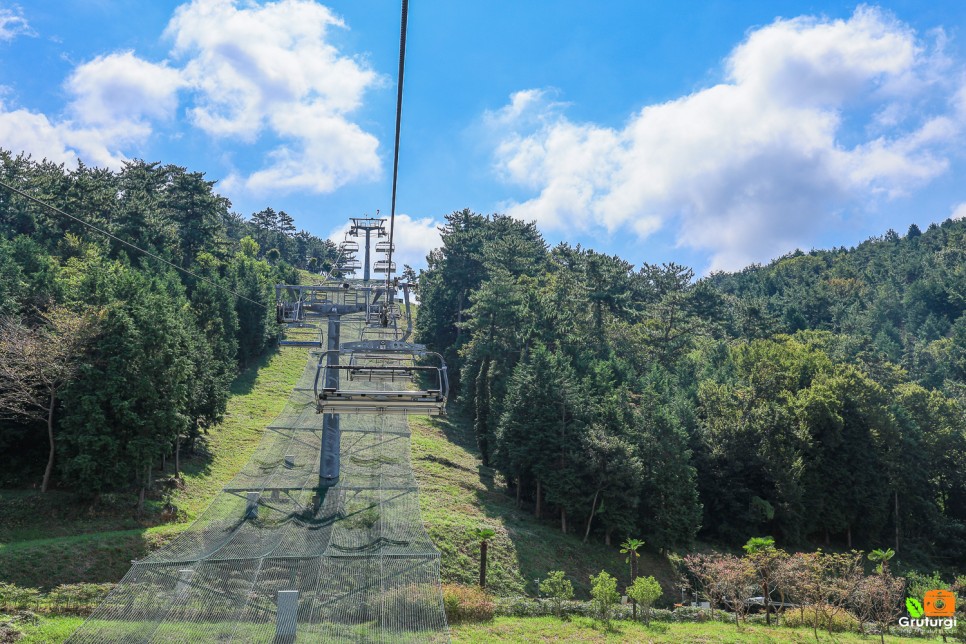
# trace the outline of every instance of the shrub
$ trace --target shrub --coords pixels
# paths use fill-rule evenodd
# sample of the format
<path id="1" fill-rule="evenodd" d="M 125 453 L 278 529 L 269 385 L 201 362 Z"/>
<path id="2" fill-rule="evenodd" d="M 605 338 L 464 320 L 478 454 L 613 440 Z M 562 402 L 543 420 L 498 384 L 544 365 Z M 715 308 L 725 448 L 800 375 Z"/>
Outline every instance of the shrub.
<path id="1" fill-rule="evenodd" d="M 443 598 L 446 615 L 450 623 L 483 622 L 492 620 L 495 612 L 495 606 L 491 597 L 484 591 L 476 587 L 465 586 L 453 584 L 443 584 Z"/>
<path id="2" fill-rule="evenodd" d="M 662 594 L 662 590 L 658 581 L 652 576 L 640 577 L 635 579 L 633 584 L 627 588 L 627 595 L 641 605 L 643 609 L 645 623 L 649 625 L 650 621 L 650 612 L 653 604 Z"/>
<path id="3" fill-rule="evenodd" d="M 806 626 L 810 628 L 823 628 L 832 632 L 859 631 L 859 620 L 843 608 L 828 608 L 824 610 L 817 610 L 812 606 L 805 606 L 803 610 L 793 610 L 785 611 L 783 618 L 784 624 L 789 627 L 797 627 Z M 815 624 L 816 614 L 820 623 Z"/>
<path id="4" fill-rule="evenodd" d="M 112 589 L 114 584 L 77 583 L 79 584 L 63 584 L 56 587 L 47 595 L 48 609 L 51 613 L 83 615 L 89 614 Z"/>
<path id="5" fill-rule="evenodd" d="M 548 573 L 547 578 L 540 582 L 539 586 L 540 592 L 549 598 L 554 608 L 554 614 L 558 617 L 562 617 L 562 606 L 564 601 L 571 600 L 574 595 L 573 587 L 570 581 L 565 578 L 563 571 L 552 571 Z"/>
<path id="6" fill-rule="evenodd" d="M 4 644 L 9 643 L 16 642 L 22 638 L 24 634 L 15 624 L 0 617 L 0 643 Z"/>
<path id="7" fill-rule="evenodd" d="M 12 584 L 0 583 L 0 609 L 13 610 L 22 610 L 30 608 L 38 608 L 42 596 L 40 590 L 36 588 L 23 588 Z"/>
<path id="8" fill-rule="evenodd" d="M 591 586 L 591 594 L 593 598 L 593 604 L 596 610 L 596 616 L 604 622 L 609 622 L 613 608 L 620 600 L 620 595 L 617 590 L 617 582 L 616 578 L 610 575 L 605 571 L 601 571 L 597 576 L 590 576 Z"/>

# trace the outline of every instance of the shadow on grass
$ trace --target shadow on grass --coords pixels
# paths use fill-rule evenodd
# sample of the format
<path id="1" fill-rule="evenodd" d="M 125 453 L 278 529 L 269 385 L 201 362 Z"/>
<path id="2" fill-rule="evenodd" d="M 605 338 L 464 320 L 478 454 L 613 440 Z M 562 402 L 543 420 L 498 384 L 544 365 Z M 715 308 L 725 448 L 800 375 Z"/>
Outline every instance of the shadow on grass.
<path id="1" fill-rule="evenodd" d="M 419 455 L 417 459 L 443 466 L 436 474 L 440 486 L 457 486 L 469 492 L 468 499 L 456 499 L 444 510 L 470 529 L 486 524 L 503 528 L 491 545 L 490 565 L 499 567 L 492 577 L 495 588 L 504 583 L 524 585 L 519 589 L 532 594 L 538 593 L 536 580 L 544 578 L 550 570 L 563 570 L 571 580 L 579 596 L 587 596 L 589 592 L 589 576 L 604 570 L 617 575 L 621 583 L 629 583 L 629 570 L 624 570 L 623 559 L 615 548 L 593 541 L 583 545 L 579 536 L 572 532 L 564 535 L 560 530 L 559 515 L 546 510 L 542 519 L 537 519 L 529 508 L 519 508 L 514 498 L 507 494 L 494 470 L 481 464 L 471 421 L 460 413 L 452 412 L 447 417 L 427 419 L 427 424 L 461 450 L 432 452 Z M 445 545 L 454 545 L 459 549 L 461 566 L 473 566 L 478 559 L 477 550 L 478 546 L 469 534 L 455 535 L 451 532 L 436 537 L 452 543 L 439 546 L 445 551 Z M 475 507 L 481 516 L 477 516 L 468 506 Z M 583 527 L 574 525 L 571 530 Z"/>
<path id="2" fill-rule="evenodd" d="M 260 371 L 267 366 L 279 351 L 279 346 L 272 346 L 256 359 L 243 368 L 229 387 L 231 397 L 249 395 L 254 389 Z M 181 470 L 192 475 L 208 476 L 211 472 L 211 467 L 214 455 L 209 446 L 209 435 L 202 433 L 196 441 L 194 446 L 187 453 L 183 452 L 182 457 Z"/>
<path id="3" fill-rule="evenodd" d="M 60 584 L 88 582 L 94 583 L 118 581 L 129 569 L 133 560 L 142 558 L 175 536 L 175 531 L 162 532 L 145 528 L 131 530 L 104 532 L 68 537 L 44 539 L 10 545 L 0 550 L 0 580 L 24 587 L 36 587 L 48 590 Z"/>
<path id="4" fill-rule="evenodd" d="M 230 387 L 230 393 L 233 395 L 245 395 L 251 393 L 260 370 L 269 364 L 272 359 L 279 351 L 279 347 L 274 345 L 269 348 L 260 356 L 252 362 L 245 365 L 233 382 Z"/>

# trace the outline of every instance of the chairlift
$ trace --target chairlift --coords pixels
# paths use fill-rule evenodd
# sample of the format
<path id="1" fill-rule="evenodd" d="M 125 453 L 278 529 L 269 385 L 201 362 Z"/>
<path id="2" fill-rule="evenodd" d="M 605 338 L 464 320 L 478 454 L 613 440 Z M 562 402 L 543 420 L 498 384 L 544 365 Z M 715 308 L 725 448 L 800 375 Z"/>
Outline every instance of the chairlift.
<path id="1" fill-rule="evenodd" d="M 301 322 L 304 318 L 303 313 L 302 303 L 301 299 L 296 301 L 292 301 L 278 300 L 276 308 L 276 319 L 279 324 L 293 324 Z"/>
<path id="2" fill-rule="evenodd" d="M 424 345 L 388 340 L 371 340 L 344 344 L 342 349 L 332 350 L 320 357 L 314 387 L 318 413 L 328 414 L 351 413 L 413 413 L 431 415 L 444 415 L 449 386 L 445 362 L 440 354 L 426 350 Z M 368 389 L 357 387 L 360 382 L 414 382 L 417 375 L 422 375 L 432 383 L 427 389 L 411 390 Z M 430 358 L 439 363 L 433 365 L 417 364 L 418 358 Z M 331 364 L 337 356 L 348 356 L 348 364 Z"/>
<path id="3" fill-rule="evenodd" d="M 395 251 L 394 244 L 392 244 L 388 241 L 378 241 L 375 246 L 375 252 L 387 253 L 391 251 L 389 250 Z"/>
<path id="4" fill-rule="evenodd" d="M 390 262 L 387 260 L 379 260 L 373 263 L 373 272 L 378 273 L 391 273 L 395 272 L 396 268 L 395 262 Z"/>
<path id="5" fill-rule="evenodd" d="M 346 239 L 340 245 L 340 251 L 348 253 L 354 253 L 359 251 L 359 245 L 357 241 Z"/>

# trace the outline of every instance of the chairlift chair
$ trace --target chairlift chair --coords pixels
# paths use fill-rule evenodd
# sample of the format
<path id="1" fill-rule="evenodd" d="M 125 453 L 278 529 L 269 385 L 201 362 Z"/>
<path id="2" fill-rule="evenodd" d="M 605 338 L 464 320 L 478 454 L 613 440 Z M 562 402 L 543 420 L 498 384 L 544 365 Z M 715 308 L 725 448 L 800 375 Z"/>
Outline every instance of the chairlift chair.
<path id="1" fill-rule="evenodd" d="M 373 263 L 373 272 L 386 274 L 395 272 L 396 268 L 395 262 L 390 262 L 387 260 L 379 260 Z"/>
<path id="2" fill-rule="evenodd" d="M 431 415 L 444 415 L 449 386 L 446 365 L 440 354 L 426 350 L 424 345 L 388 340 L 371 340 L 344 344 L 342 349 L 330 351 L 320 357 L 314 387 L 318 413 L 413 413 Z M 419 374 L 431 380 L 427 389 L 413 390 L 366 389 L 357 387 L 359 382 L 412 382 Z M 347 364 L 330 364 L 333 354 L 350 357 Z M 430 358 L 439 363 L 433 365 L 417 364 L 417 358 Z"/>
<path id="3" fill-rule="evenodd" d="M 394 244 L 392 244 L 388 241 L 378 241 L 375 246 L 375 252 L 387 253 L 391 251 L 389 250 L 395 251 Z"/>
<path id="4" fill-rule="evenodd" d="M 278 300 L 276 310 L 276 318 L 278 323 L 283 324 L 293 324 L 301 322 L 303 318 L 302 300 L 290 301 Z"/>

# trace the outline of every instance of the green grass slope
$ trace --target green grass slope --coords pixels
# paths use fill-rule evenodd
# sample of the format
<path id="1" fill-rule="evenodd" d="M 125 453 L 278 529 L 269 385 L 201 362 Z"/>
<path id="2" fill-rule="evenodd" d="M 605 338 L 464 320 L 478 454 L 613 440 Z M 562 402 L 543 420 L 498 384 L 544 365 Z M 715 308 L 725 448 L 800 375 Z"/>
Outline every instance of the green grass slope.
<path id="1" fill-rule="evenodd" d="M 542 579 L 550 570 L 563 570 L 570 578 L 579 597 L 588 597 L 590 575 L 605 570 L 618 577 L 622 588 L 629 582 L 629 567 L 617 548 L 592 541 L 584 545 L 575 534 L 562 534 L 555 520 L 537 521 L 530 512 L 516 508 L 515 500 L 506 494 L 501 478 L 482 465 L 469 422 L 455 414 L 443 418 L 411 417 L 412 457 L 415 474 L 420 484 L 421 512 L 428 531 L 442 554 L 443 582 L 474 584 L 478 578 L 479 560 L 479 542 L 472 537 L 472 530 L 486 526 L 497 532 L 488 549 L 488 589 L 498 594 L 537 593 L 535 579 Z M 670 595 L 674 585 L 673 571 L 665 558 L 643 549 L 639 574 L 655 576 Z"/>
<path id="2" fill-rule="evenodd" d="M 240 374 L 232 385 L 232 394 L 224 421 L 210 430 L 205 442 L 194 457 L 181 459 L 184 488 L 169 491 L 165 498 L 178 507 L 178 522 L 158 526 L 161 499 L 154 499 L 142 521 L 135 518 L 136 497 L 135 493 L 104 495 L 96 504 L 68 491 L 54 491 L 44 494 L 34 491 L 0 491 L 0 581 L 48 589 L 63 583 L 118 581 L 127 571 L 131 562 L 160 547 L 188 526 L 247 461 L 257 445 L 265 426 L 280 412 L 303 370 L 307 356 L 306 349 L 282 348 L 265 356 Z"/>

